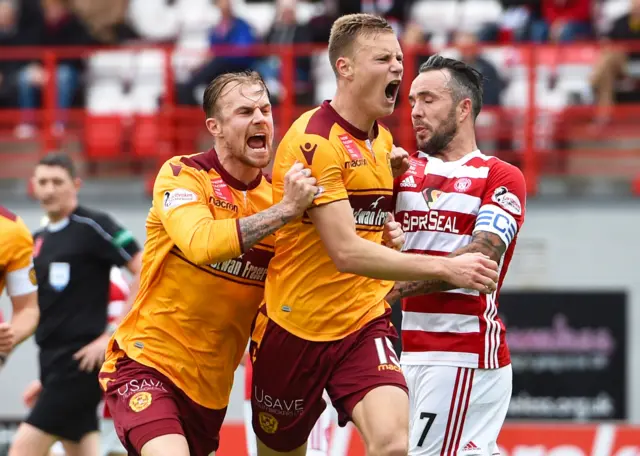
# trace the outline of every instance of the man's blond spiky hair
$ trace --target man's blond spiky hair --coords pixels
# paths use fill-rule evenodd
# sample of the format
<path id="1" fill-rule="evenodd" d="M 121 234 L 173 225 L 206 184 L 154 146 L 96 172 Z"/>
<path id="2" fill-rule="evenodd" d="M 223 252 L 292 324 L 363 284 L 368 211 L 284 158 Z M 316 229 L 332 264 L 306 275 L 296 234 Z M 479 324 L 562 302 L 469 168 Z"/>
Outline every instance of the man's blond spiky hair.
<path id="1" fill-rule="evenodd" d="M 390 24 L 382 17 L 370 14 L 363 13 L 345 15 L 337 19 L 332 26 L 328 46 L 329 57 L 333 70 L 337 75 L 336 63 L 338 58 L 351 55 L 354 44 L 358 36 L 381 33 L 392 33 L 394 32 Z"/>
<path id="2" fill-rule="evenodd" d="M 204 92 L 202 107 L 207 117 L 213 117 L 219 113 L 218 101 L 221 96 L 224 89 L 230 84 L 243 85 L 250 85 L 254 84 L 261 85 L 269 96 L 268 89 L 260 74 L 254 71 L 242 71 L 240 72 L 230 72 L 219 75 L 210 82 Z"/>

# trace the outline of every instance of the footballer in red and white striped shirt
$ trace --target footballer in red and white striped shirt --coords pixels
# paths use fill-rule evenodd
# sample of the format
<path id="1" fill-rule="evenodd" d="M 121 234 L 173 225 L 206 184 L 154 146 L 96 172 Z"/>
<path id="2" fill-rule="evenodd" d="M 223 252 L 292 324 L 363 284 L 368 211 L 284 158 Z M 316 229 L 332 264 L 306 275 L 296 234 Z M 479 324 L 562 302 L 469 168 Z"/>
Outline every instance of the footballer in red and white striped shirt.
<path id="1" fill-rule="evenodd" d="M 526 192 L 525 180 L 519 169 L 497 158 L 487 156 L 479 151 L 475 140 L 474 125 L 482 105 L 482 75 L 462 62 L 435 55 L 423 65 L 410 90 L 412 116 L 419 152 L 411 156 L 409 170 L 395 182 L 395 219 L 402 224 L 405 235 L 404 251 L 416 254 L 450 256 L 472 253 L 484 254 L 499 263 L 500 276 L 497 290 L 485 293 L 457 288 L 438 281 L 397 283 L 388 300 L 403 298 L 402 351 L 401 364 L 409 387 L 411 404 L 410 455 L 493 455 L 498 453 L 496 440 L 507 413 L 512 387 L 512 373 L 504 326 L 498 315 L 498 295 L 514 251 L 517 237 L 524 220 Z"/>

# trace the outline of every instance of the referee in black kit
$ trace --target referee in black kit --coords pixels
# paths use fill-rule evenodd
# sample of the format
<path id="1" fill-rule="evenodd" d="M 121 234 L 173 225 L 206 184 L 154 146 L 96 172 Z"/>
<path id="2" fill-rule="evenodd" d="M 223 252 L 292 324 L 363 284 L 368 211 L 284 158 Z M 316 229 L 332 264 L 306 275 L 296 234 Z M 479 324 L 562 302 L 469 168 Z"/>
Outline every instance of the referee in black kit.
<path id="1" fill-rule="evenodd" d="M 126 267 L 134 277 L 131 296 L 135 298 L 141 264 L 141 251 L 131 232 L 123 228 L 105 213 L 79 206 L 77 196 L 81 182 L 70 158 L 62 154 L 50 154 L 41 160 L 35 169 L 33 180 L 34 193 L 47 215 L 49 222 L 47 226 L 34 234 L 34 264 L 39 285 L 38 298 L 41 315 L 36 332 L 36 341 L 40 350 L 39 359 L 42 390 L 29 416 L 17 432 L 8 456 L 46 456 L 54 441 L 61 440 L 69 456 L 100 456 L 97 407 L 102 398 L 102 393 L 98 380 L 98 371 L 102 364 L 106 347 L 112 330 L 107 327 L 107 310 L 110 280 L 110 270 L 112 266 Z"/>

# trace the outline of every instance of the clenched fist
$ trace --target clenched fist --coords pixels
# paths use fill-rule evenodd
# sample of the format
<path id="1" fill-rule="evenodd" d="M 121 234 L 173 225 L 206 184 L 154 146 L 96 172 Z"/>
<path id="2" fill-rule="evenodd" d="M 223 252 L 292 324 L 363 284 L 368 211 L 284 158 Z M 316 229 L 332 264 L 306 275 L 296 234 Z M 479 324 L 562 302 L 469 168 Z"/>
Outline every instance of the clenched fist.
<path id="1" fill-rule="evenodd" d="M 399 222 L 396 222 L 392 213 L 388 213 L 385 223 L 383 231 L 383 245 L 396 250 L 401 251 L 405 241 L 404 233 Z"/>
<path id="2" fill-rule="evenodd" d="M 15 335 L 13 330 L 11 326 L 8 322 L 2 322 L 0 325 L 0 353 L 7 354 L 11 352 L 14 347 L 15 343 Z"/>
<path id="3" fill-rule="evenodd" d="M 316 185 L 316 179 L 311 176 L 311 169 L 305 168 L 302 163 L 296 162 L 285 175 L 284 180 L 284 193 L 282 203 L 290 210 L 292 214 L 301 215 L 312 203 L 319 190 Z"/>
<path id="4" fill-rule="evenodd" d="M 406 172 L 410 168 L 409 157 L 409 153 L 404 149 L 399 147 L 393 146 L 391 152 L 390 161 L 393 177 L 396 178 L 400 176 Z"/>

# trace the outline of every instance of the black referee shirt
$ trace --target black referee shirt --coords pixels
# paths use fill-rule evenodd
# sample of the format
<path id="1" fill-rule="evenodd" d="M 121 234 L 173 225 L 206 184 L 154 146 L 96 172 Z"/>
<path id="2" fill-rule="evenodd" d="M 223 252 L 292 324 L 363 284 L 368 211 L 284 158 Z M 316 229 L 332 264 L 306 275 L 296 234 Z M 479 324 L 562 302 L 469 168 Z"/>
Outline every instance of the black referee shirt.
<path id="1" fill-rule="evenodd" d="M 140 249 L 131 232 L 121 226 L 105 213 L 78 207 L 68 218 L 49 225 L 34 234 L 34 262 L 38 283 L 38 300 L 41 314 L 36 333 L 36 341 L 42 352 L 49 350 L 69 353 L 79 349 L 101 335 L 106 330 L 110 283 L 110 271 L 112 266 L 125 266 Z"/>

